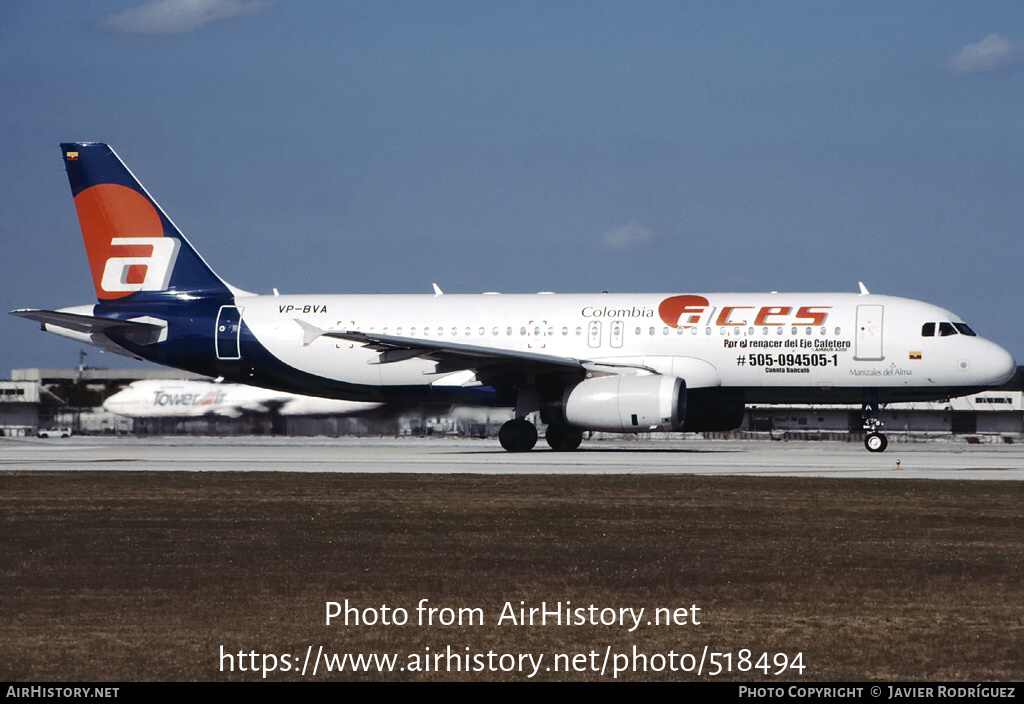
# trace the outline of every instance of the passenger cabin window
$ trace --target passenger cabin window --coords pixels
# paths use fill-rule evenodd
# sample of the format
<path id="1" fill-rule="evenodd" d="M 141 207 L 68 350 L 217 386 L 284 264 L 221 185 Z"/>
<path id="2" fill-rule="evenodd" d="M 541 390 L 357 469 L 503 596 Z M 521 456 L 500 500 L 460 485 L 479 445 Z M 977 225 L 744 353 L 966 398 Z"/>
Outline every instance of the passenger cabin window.
<path id="1" fill-rule="evenodd" d="M 924 337 L 933 337 L 935 334 L 935 323 L 933 322 L 923 324 L 921 334 Z"/>

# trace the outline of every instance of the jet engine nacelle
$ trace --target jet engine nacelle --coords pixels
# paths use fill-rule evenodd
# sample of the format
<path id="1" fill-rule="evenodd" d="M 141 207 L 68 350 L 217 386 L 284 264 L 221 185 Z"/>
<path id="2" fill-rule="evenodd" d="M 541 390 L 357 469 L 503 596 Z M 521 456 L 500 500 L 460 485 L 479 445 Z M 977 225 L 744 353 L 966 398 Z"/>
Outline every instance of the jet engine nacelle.
<path id="1" fill-rule="evenodd" d="M 585 380 L 566 390 L 561 398 L 565 422 L 581 429 L 615 432 L 682 431 L 686 412 L 686 386 L 684 380 L 678 377 L 659 375 L 632 376 L 626 375 L 613 375 Z"/>

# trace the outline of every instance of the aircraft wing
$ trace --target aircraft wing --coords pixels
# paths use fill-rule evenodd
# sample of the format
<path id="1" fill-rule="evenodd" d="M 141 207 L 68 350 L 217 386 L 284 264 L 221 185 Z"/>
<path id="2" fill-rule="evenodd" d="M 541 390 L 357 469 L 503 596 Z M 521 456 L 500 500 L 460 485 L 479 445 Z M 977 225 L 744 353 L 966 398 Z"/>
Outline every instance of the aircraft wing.
<path id="1" fill-rule="evenodd" d="M 146 322 L 105 318 L 63 311 L 56 311 L 36 309 L 17 309 L 9 313 L 13 315 L 37 321 L 44 325 L 49 325 L 85 334 L 107 334 L 113 332 L 128 340 L 141 344 L 148 344 L 157 340 L 165 332 L 165 326 Z"/>
<path id="2" fill-rule="evenodd" d="M 414 358 L 428 359 L 437 362 L 435 373 L 451 372 L 470 369 L 480 370 L 513 366 L 519 371 L 546 372 L 581 372 L 587 369 L 606 367 L 620 367 L 639 368 L 634 365 L 616 365 L 536 352 L 508 350 L 486 346 L 452 342 L 445 340 L 429 340 L 351 330 L 323 330 L 296 318 L 304 333 L 304 345 L 308 345 L 321 336 L 354 342 L 379 352 L 379 357 L 375 364 L 386 364 Z"/>
<path id="3" fill-rule="evenodd" d="M 648 373 L 657 373 L 654 369 L 642 365 L 604 362 L 528 351 L 518 351 L 438 339 L 430 340 L 352 330 L 324 330 L 297 318 L 295 319 L 304 332 L 303 344 L 307 346 L 320 336 L 350 341 L 379 352 L 378 360 L 371 364 L 387 364 L 415 358 L 431 360 L 437 364 L 432 373 L 450 373 L 471 370 L 479 384 L 493 385 L 521 377 L 525 375 L 559 373 L 583 377 L 586 371 L 596 371 L 604 374 L 642 371 Z"/>
<path id="4" fill-rule="evenodd" d="M 356 342 L 379 352 L 378 364 L 386 364 L 416 357 L 437 361 L 437 372 L 443 372 L 494 366 L 514 362 L 521 367 L 532 367 L 539 371 L 574 371 L 583 369 L 584 360 L 539 353 L 504 350 L 482 346 L 437 340 L 427 340 L 353 331 L 327 331 L 324 336 Z"/>

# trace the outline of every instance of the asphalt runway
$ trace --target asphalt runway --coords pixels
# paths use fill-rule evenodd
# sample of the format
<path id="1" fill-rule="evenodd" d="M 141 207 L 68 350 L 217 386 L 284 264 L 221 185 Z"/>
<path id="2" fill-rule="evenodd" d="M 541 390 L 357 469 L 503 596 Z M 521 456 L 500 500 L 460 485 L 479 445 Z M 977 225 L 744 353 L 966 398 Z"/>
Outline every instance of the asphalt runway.
<path id="1" fill-rule="evenodd" d="M 240 437 L 219 438 L 169 437 L 147 438 L 79 437 L 67 439 L 0 439 L 0 471 L 63 470 L 207 471 L 278 471 L 285 472 L 503 474 L 669 474 L 980 480 L 1024 480 L 1024 444 L 987 443 L 974 445 L 952 442 L 902 443 L 891 438 L 888 451 L 878 454 L 869 453 L 858 443 L 803 441 L 750 441 L 683 439 L 626 439 L 587 441 L 577 452 L 559 453 L 547 449 L 542 439 L 533 452 L 506 453 L 495 440 L 440 438 L 296 438 Z"/>

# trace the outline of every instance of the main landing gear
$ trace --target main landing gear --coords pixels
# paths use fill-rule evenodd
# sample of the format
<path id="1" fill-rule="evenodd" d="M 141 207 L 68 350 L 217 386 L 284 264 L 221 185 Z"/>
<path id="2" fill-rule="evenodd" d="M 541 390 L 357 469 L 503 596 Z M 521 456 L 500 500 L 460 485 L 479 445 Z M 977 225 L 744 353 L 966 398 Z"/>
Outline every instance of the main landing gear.
<path id="1" fill-rule="evenodd" d="M 499 441 L 504 449 L 511 452 L 524 452 L 533 449 L 537 442 L 538 434 L 535 426 L 530 422 L 524 419 L 515 419 L 508 421 L 502 425 L 499 431 Z M 583 433 L 580 429 L 565 425 L 549 424 L 546 431 L 546 441 L 551 448 L 556 451 L 569 451 L 576 450 L 581 444 L 583 437 Z"/>
<path id="2" fill-rule="evenodd" d="M 540 410 L 539 396 L 535 388 L 521 388 L 518 392 L 514 418 L 504 423 L 499 430 L 499 440 L 502 447 L 508 452 L 524 452 L 533 449 L 536 444 L 538 437 L 536 426 L 525 418 L 531 413 Z M 583 430 L 560 422 L 548 423 L 545 435 L 548 444 L 554 451 L 573 451 L 579 447 L 583 438 Z"/>
<path id="3" fill-rule="evenodd" d="M 524 452 L 533 449 L 537 441 L 538 434 L 535 426 L 524 418 L 518 418 L 504 422 L 499 431 L 499 440 L 502 447 L 509 452 Z"/>
<path id="4" fill-rule="evenodd" d="M 864 404 L 862 408 L 863 428 L 866 434 L 864 439 L 864 443 L 867 450 L 871 452 L 883 452 L 887 447 L 888 442 L 885 435 L 879 432 L 884 423 L 877 418 L 879 407 L 877 403 L 873 402 L 869 402 Z"/>
<path id="5" fill-rule="evenodd" d="M 565 425 L 549 424 L 546 431 L 546 441 L 551 448 L 556 451 L 572 451 L 577 449 L 581 444 L 583 437 L 583 431 L 578 428 Z"/>

